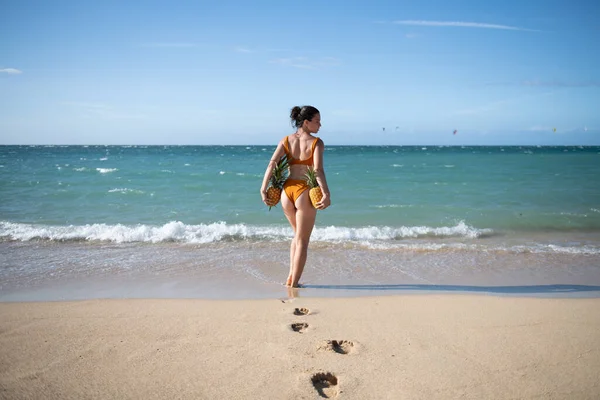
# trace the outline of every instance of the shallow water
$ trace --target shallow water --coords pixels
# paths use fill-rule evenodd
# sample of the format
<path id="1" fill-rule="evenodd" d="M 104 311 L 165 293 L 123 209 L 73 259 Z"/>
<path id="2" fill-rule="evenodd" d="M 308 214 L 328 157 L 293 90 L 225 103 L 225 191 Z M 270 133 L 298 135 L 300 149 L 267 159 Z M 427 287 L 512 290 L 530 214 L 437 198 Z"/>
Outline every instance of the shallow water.
<path id="1" fill-rule="evenodd" d="M 292 232 L 278 207 L 269 212 L 258 195 L 263 172 L 273 146 L 0 146 L 0 300 L 117 297 L 166 297 L 255 298 L 286 296 L 286 290 L 279 285 L 287 277 L 288 247 Z M 441 291 L 521 295 L 595 295 L 600 276 L 600 147 L 395 147 L 341 146 L 327 148 L 325 155 L 327 176 L 332 192 L 332 206 L 318 215 L 303 281 L 308 286 L 299 292 L 304 296 L 341 296 Z"/>

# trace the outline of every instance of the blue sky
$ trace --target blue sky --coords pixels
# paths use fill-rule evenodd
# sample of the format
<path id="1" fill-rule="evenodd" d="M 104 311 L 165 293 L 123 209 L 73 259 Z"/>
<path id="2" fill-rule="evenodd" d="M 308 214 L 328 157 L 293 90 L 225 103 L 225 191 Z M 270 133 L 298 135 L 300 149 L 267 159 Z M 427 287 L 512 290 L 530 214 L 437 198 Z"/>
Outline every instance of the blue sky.
<path id="1" fill-rule="evenodd" d="M 600 3 L 596 1 L 521 0 L 489 1 L 218 1 L 21 1 L 3 2 L 0 14 L 0 144 L 271 144 L 293 131 L 289 123 L 289 109 L 295 105 L 312 104 L 321 110 L 323 127 L 320 132 L 326 144 L 456 145 L 517 144 L 539 145 L 552 144 L 600 145 Z"/>

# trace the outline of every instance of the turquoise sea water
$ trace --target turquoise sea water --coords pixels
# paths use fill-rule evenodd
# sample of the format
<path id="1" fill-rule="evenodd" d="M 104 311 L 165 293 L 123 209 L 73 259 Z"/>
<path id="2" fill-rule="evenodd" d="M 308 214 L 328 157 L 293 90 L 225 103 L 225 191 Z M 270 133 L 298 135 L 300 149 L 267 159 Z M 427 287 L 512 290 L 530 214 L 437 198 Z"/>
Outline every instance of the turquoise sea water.
<path id="1" fill-rule="evenodd" d="M 2 290 L 6 295 L 16 287 L 34 287 L 36 282 L 46 283 L 60 269 L 62 279 L 84 275 L 115 276 L 125 270 L 157 275 L 152 263 L 182 267 L 181 276 L 187 275 L 184 266 L 196 257 L 204 257 L 202 265 L 194 265 L 195 274 L 218 265 L 223 276 L 238 268 L 245 279 L 253 276 L 247 265 L 273 265 L 273 269 L 255 274 L 262 283 L 278 282 L 281 265 L 287 264 L 287 245 L 292 233 L 279 207 L 269 211 L 261 202 L 259 192 L 262 177 L 274 146 L 0 146 L 0 233 Z M 352 271 L 343 283 L 359 282 L 385 272 L 387 279 L 395 276 L 389 266 L 404 258 L 407 264 L 415 263 L 416 273 L 401 272 L 414 282 L 445 283 L 422 277 L 433 271 L 422 262 L 418 270 L 416 258 L 440 259 L 439 264 L 457 266 L 454 275 L 459 281 L 486 271 L 473 263 L 476 258 L 499 258 L 492 274 L 502 274 L 510 257 L 531 261 L 534 270 L 572 263 L 585 269 L 584 277 L 598 277 L 600 250 L 600 147 L 461 147 L 327 146 L 325 154 L 326 174 L 332 194 L 332 206 L 318 214 L 306 276 L 318 283 L 327 283 L 328 269 L 319 270 L 334 253 L 356 253 L 339 265 Z M 314 265 L 310 276 L 310 263 L 316 260 L 322 251 L 322 266 Z M 581 269 L 569 269 L 568 275 L 578 275 Z M 111 262 L 100 269 L 102 262 L 110 255 Z"/>

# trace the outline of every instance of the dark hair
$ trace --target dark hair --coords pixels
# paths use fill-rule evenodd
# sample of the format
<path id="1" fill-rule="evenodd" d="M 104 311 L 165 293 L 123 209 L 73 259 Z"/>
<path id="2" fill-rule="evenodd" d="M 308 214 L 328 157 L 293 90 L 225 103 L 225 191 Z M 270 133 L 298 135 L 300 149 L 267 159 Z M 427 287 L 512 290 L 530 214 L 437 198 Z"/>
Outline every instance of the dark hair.
<path id="1" fill-rule="evenodd" d="M 291 109 L 290 115 L 292 126 L 299 128 L 302 126 L 305 120 L 311 121 L 315 115 L 319 113 L 318 109 L 312 106 L 305 105 L 301 107 L 296 106 Z"/>

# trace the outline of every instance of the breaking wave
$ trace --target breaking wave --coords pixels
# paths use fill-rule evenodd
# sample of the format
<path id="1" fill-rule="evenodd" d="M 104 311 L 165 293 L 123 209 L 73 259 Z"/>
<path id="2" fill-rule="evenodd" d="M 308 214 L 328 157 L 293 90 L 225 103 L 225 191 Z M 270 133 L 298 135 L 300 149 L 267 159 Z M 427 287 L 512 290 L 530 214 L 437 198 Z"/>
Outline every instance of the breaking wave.
<path id="1" fill-rule="evenodd" d="M 238 240 L 286 240 L 292 237 L 292 230 L 286 226 L 264 226 L 240 224 L 230 224 L 219 222 L 209 224 L 189 225 L 179 221 L 173 221 L 160 226 L 145 225 L 101 224 L 71 225 L 65 226 L 26 224 L 6 222 L 0 222 L 0 238 L 7 240 L 25 241 L 34 240 L 73 241 L 104 241 L 120 243 L 139 242 L 157 243 L 162 242 L 203 243 Z M 332 226 L 314 228 L 311 241 L 338 242 L 359 242 L 373 240 L 380 241 L 427 237 L 443 238 L 448 237 L 461 237 L 473 239 L 492 234 L 491 230 L 473 228 L 462 222 L 452 227 L 429 227 L 425 226 L 405 227 L 340 227 Z"/>

